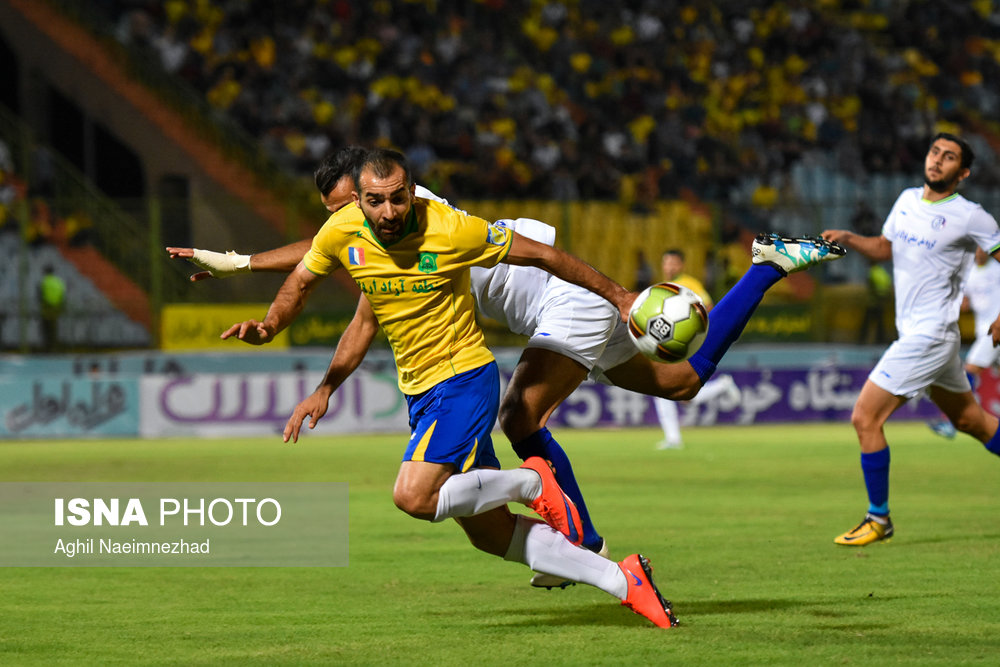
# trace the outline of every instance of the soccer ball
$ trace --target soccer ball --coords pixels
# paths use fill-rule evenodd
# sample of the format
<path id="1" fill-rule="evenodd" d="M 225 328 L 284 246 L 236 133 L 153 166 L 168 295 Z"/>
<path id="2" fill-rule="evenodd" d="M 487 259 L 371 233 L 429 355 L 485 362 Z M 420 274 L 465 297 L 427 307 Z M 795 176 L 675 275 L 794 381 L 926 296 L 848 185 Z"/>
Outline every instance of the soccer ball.
<path id="1" fill-rule="evenodd" d="M 673 283 L 665 282 L 650 286 L 640 293 L 630 309 L 628 324 L 629 334 L 640 352 L 654 361 L 672 363 L 686 360 L 701 346 L 708 329 L 708 313 L 700 297 L 690 289 Z"/>

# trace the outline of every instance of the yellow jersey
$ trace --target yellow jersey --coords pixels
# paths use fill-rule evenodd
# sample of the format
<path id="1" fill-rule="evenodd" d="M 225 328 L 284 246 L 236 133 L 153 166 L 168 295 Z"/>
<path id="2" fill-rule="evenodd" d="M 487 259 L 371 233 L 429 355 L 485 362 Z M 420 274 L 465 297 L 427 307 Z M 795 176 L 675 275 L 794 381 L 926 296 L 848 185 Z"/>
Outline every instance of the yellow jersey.
<path id="1" fill-rule="evenodd" d="M 513 237 L 510 231 L 436 201 L 416 198 L 407 220 L 403 236 L 386 248 L 374 235 L 360 208 L 350 204 L 332 215 L 315 236 L 311 247 L 303 259 L 304 266 L 315 275 L 327 275 L 341 266 L 345 267 L 371 304 L 374 312 L 391 345 L 397 367 L 399 388 L 405 395 L 419 394 L 448 378 L 493 361 L 476 320 L 469 271 L 472 266 L 493 267 L 509 253 Z"/>
<path id="2" fill-rule="evenodd" d="M 702 300 L 707 308 L 712 308 L 713 302 L 702 282 L 686 273 L 681 273 L 671 280 L 668 281 L 688 288 L 695 292 Z"/>

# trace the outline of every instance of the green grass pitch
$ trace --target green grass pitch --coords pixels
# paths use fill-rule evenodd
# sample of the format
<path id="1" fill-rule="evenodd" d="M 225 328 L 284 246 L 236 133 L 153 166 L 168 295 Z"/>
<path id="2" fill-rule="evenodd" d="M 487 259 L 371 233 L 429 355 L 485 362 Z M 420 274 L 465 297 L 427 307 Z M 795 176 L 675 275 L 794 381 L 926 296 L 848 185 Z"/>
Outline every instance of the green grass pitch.
<path id="1" fill-rule="evenodd" d="M 601 664 L 996 664 L 1000 659 L 1000 462 L 967 436 L 944 441 L 919 423 L 890 423 L 887 430 L 893 449 L 891 504 L 898 534 L 891 542 L 860 549 L 837 547 L 831 539 L 860 520 L 867 506 L 852 428 L 837 424 L 689 428 L 683 451 L 655 451 L 659 434 L 650 429 L 611 431 L 561 431 L 556 434 L 570 453 L 593 515 L 617 559 L 637 550 L 651 559 L 659 586 L 673 602 L 682 627 L 660 631 L 601 591 L 578 585 L 562 592 L 530 589 L 528 569 L 473 551 L 453 521 L 435 525 L 409 518 L 393 507 L 390 492 L 406 436 L 310 437 L 288 446 L 278 438 L 0 442 L 0 481 L 345 481 L 350 483 L 350 567 L 342 568 L 0 568 L 0 664 L 172 664 L 195 665 L 354 664 L 512 665 Z M 497 436 L 497 450 L 506 466 L 517 465 L 504 439 Z"/>

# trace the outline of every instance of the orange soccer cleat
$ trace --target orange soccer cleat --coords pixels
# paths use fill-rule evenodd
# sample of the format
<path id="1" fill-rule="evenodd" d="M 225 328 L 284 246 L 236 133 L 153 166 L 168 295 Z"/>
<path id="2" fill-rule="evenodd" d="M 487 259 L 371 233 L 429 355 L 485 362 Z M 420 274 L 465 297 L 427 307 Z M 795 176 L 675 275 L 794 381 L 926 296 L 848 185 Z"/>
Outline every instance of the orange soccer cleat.
<path id="1" fill-rule="evenodd" d="M 636 613 L 645 616 L 658 627 L 667 628 L 676 626 L 680 623 L 673 614 L 670 601 L 664 599 L 652 579 L 652 569 L 647 558 L 635 553 L 618 563 L 628 582 L 627 598 L 621 603 Z"/>
<path id="2" fill-rule="evenodd" d="M 541 477 L 542 487 L 541 493 L 528 505 L 547 523 L 565 536 L 573 545 L 580 545 L 583 539 L 583 530 L 582 523 L 578 510 L 573 502 L 561 489 L 547 461 L 537 456 L 531 456 L 519 467 L 533 470 Z"/>

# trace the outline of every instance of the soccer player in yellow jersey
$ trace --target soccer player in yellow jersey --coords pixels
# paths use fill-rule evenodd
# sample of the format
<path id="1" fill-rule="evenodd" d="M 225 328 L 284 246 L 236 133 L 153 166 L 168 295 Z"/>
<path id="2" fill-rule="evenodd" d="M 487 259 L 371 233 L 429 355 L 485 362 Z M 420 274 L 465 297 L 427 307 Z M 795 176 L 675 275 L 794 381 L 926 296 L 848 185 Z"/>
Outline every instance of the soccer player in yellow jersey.
<path id="1" fill-rule="evenodd" d="M 673 248 L 664 252 L 661 259 L 661 268 L 664 281 L 674 283 L 690 289 L 696 293 L 703 301 L 706 309 L 711 310 L 713 302 L 707 290 L 702 282 L 685 271 L 685 257 L 683 251 L 677 248 Z"/>
<path id="2" fill-rule="evenodd" d="M 354 205 L 335 212 L 316 236 L 310 250 L 282 286 L 263 321 L 250 320 L 234 325 L 221 335 L 254 344 L 268 343 L 295 318 L 321 277 L 343 266 L 363 291 L 390 342 L 396 360 L 400 388 L 406 396 L 412 433 L 393 490 L 395 505 L 412 516 L 434 522 L 454 517 L 475 547 L 541 572 L 599 587 L 661 628 L 677 625 L 669 604 L 655 587 L 648 560 L 636 553 L 617 563 L 577 546 L 582 538 L 579 515 L 541 457 L 529 457 L 519 469 L 500 471 L 490 434 L 498 415 L 499 373 L 475 320 L 468 272 L 471 266 L 492 266 L 500 262 L 539 267 L 602 295 L 624 315 L 636 296 L 587 265 L 561 251 L 437 202 L 413 198 L 414 185 L 405 157 L 391 150 L 375 149 L 354 170 Z M 537 511 L 550 525 L 508 512 L 507 502 L 523 502 Z"/>
<path id="3" fill-rule="evenodd" d="M 501 401 L 498 422 L 522 461 L 537 455 L 550 462 L 559 485 L 578 507 L 584 534 L 583 546 L 606 556 L 609 549 L 590 517 L 568 456 L 545 426 L 550 413 L 588 376 L 631 390 L 665 398 L 696 401 L 719 388 L 729 392 L 739 392 L 729 375 L 710 380 L 715 366 L 738 335 L 766 290 L 787 273 L 842 256 L 833 247 L 822 247 L 808 239 L 784 239 L 780 247 L 787 254 L 777 254 L 775 241 L 767 236 L 754 242 L 754 264 L 713 313 L 709 336 L 699 352 L 707 362 L 695 366 L 697 354 L 688 364 L 655 364 L 637 352 L 615 306 L 578 285 L 566 284 L 541 269 L 503 264 L 471 269 L 473 293 L 480 311 L 505 324 L 510 330 L 530 337 Z M 341 338 L 323 381 L 312 395 L 300 403 L 286 426 L 283 438 L 296 440 L 305 419 L 312 429 L 326 412 L 331 395 L 358 366 L 379 328 L 367 298 L 361 298 L 354 318 Z M 311 239 L 251 255 L 172 247 L 166 248 L 172 257 L 189 259 L 204 270 L 191 276 L 193 281 L 252 272 L 291 272 L 311 248 Z M 327 156 L 315 172 L 315 181 L 323 206 L 332 213 L 353 204 L 353 172 L 355 163 L 367 154 L 364 148 L 349 145 Z M 552 246 L 545 223 L 526 219 L 497 222 Z M 572 582 L 538 573 L 531 578 L 532 587 L 564 587 Z M 420 198 L 448 203 L 418 185 L 413 192 Z M 808 254 L 812 259 L 797 264 L 792 260 Z"/>

